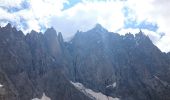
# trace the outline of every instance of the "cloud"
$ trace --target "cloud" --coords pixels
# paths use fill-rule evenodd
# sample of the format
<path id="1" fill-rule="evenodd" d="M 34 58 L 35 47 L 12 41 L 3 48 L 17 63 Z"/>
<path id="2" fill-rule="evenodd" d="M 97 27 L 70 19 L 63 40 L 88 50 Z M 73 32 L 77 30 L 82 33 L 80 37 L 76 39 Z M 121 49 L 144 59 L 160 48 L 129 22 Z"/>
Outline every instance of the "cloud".
<path id="1" fill-rule="evenodd" d="M 170 50 L 170 36 L 168 35 L 163 36 L 160 40 L 159 40 L 157 44 L 156 44 L 158 48 L 159 48 L 163 51 L 165 52 L 169 52 Z"/>
<path id="2" fill-rule="evenodd" d="M 16 0 L 0 0 L 0 14 L 1 12 L 2 16 L 0 16 L 1 25 L 5 25 L 6 22 L 6 25 L 9 21 L 11 23 L 19 29 L 20 29 L 26 33 L 30 32 L 32 30 L 39 31 L 37 32 L 44 30 L 41 28 L 47 28 L 52 26 L 49 26 L 50 18 L 54 16 L 59 16 L 61 13 L 62 7 L 63 9 L 63 4 L 67 2 L 67 0 Z"/>
<path id="3" fill-rule="evenodd" d="M 62 14 L 62 16 L 57 16 L 53 17 L 52 22 L 51 24 L 58 30 L 56 31 L 61 31 L 65 36 L 72 35 L 78 30 L 83 31 L 87 31 L 87 30 L 92 28 L 97 23 L 99 23 L 110 31 L 116 31 L 122 27 L 123 27 L 124 23 L 124 15 L 121 10 L 122 10 L 123 6 L 123 2 L 117 2 L 113 1 L 109 2 L 99 2 L 95 1 L 91 2 L 90 1 L 87 1 L 79 3 L 78 4 L 71 8 L 63 11 Z"/>
<path id="4" fill-rule="evenodd" d="M 0 0 L 0 7 L 8 8 L 13 7 L 20 7 L 22 2 L 24 1 L 22 0 Z"/>

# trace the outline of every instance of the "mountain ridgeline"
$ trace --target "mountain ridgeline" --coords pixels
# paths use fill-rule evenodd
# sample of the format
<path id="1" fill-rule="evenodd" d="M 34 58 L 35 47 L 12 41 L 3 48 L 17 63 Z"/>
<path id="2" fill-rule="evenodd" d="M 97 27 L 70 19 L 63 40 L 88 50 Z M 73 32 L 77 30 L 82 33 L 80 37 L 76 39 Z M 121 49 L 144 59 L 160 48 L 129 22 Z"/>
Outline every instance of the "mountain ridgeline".
<path id="1" fill-rule="evenodd" d="M 47 29 L 45 33 L 39 33 L 32 31 L 25 36 L 22 31 L 15 30 L 17 29 L 9 24 L 4 27 L 0 27 L 0 100 L 106 100 L 101 98 L 97 99 L 91 95 L 80 90 L 80 84 L 76 88 L 75 84 L 78 83 L 83 84 L 83 88 L 88 88 L 87 90 L 102 94 L 108 97 L 108 100 L 170 100 L 170 54 L 161 52 L 151 41 L 148 36 L 144 35 L 141 31 L 135 35 L 129 33 L 123 36 L 113 32 L 109 32 L 100 25 L 98 24 L 92 29 L 86 32 L 77 32 L 73 38 L 68 42 L 64 41 L 61 33 L 58 33 L 52 28 Z M 44 95 L 51 99 L 42 99 Z"/>

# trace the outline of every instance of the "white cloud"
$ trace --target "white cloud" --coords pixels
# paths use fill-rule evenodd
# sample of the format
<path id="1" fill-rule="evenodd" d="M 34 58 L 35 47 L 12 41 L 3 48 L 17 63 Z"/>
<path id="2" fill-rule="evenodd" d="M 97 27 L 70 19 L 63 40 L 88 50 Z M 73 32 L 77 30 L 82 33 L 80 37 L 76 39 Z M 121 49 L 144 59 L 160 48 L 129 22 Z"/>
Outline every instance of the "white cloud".
<path id="1" fill-rule="evenodd" d="M 170 36 L 166 35 L 164 36 L 159 40 L 157 44 L 156 44 L 158 48 L 159 48 L 163 51 L 165 52 L 169 52 L 170 50 Z"/>
<path id="2" fill-rule="evenodd" d="M 56 16 L 62 15 L 61 14 L 61 10 L 63 7 L 63 3 L 65 3 L 68 1 L 66 0 L 30 0 L 30 6 L 29 10 L 25 11 L 19 14 L 23 17 L 28 20 L 29 30 L 27 31 L 31 31 L 33 29 L 37 31 L 42 31 L 40 30 L 41 26 L 42 25 L 46 27 L 46 28 L 51 27 L 49 24 L 51 17 Z M 24 15 L 26 16 L 23 16 Z"/>
<path id="3" fill-rule="evenodd" d="M 82 2 L 67 10 L 62 12 L 62 16 L 59 17 L 57 16 L 52 19 L 52 26 L 53 26 L 58 30 L 56 31 L 61 31 L 65 36 L 72 35 L 78 30 L 85 31 L 92 28 L 96 23 L 100 23 L 101 24 L 110 31 L 115 31 L 123 27 L 124 23 L 124 16 L 122 12 L 123 4 L 123 2 L 117 2 L 113 1 L 109 2 L 101 2 L 93 1 L 95 2 L 85 1 L 87 2 Z"/>
<path id="4" fill-rule="evenodd" d="M 61 11 L 61 10 L 63 7 L 63 3 L 68 2 L 65 0 L 30 0 L 30 4 L 31 6 L 30 10 L 31 10 L 35 17 L 39 19 L 39 18 L 51 16 L 58 15 L 60 15 Z"/>
<path id="5" fill-rule="evenodd" d="M 16 15 L 13 15 L 4 10 L 5 9 L 0 8 L 0 12 L 1 14 L 0 18 L 3 19 L 8 19 L 10 21 L 11 19 L 12 21 L 15 16 Z"/>
<path id="6" fill-rule="evenodd" d="M 61 15 L 61 10 L 63 7 L 63 3 L 65 3 L 68 1 L 66 0 L 31 0 L 27 1 L 23 0 L 0 0 L 0 12 L 2 15 L 0 16 L 1 24 L 1 25 L 8 22 L 15 23 L 14 25 L 18 28 L 25 32 L 26 33 L 30 32 L 31 30 L 35 30 L 39 32 L 42 26 L 43 26 L 47 28 L 52 26 L 49 26 L 50 18 L 53 16 L 57 16 Z M 28 8 L 24 9 L 20 9 L 19 11 L 15 12 L 8 12 L 9 9 L 19 8 L 23 2 L 27 2 L 29 6 Z M 24 29 L 21 25 L 23 22 L 27 24 L 27 29 Z M 12 7 L 14 8 L 11 8 Z"/>
<path id="7" fill-rule="evenodd" d="M 0 0 L 0 7 L 8 7 L 6 8 L 15 7 L 20 7 L 20 4 L 25 0 Z"/>
<path id="8" fill-rule="evenodd" d="M 137 20 L 137 21 L 141 22 L 139 21 L 147 20 L 152 22 L 156 22 L 157 23 L 159 27 L 159 31 L 163 32 L 170 33 L 170 28 L 169 30 L 168 25 L 170 22 L 170 18 L 169 20 L 170 14 L 169 9 L 170 1 L 168 0 L 128 0 L 128 2 L 127 6 L 135 11 Z"/>

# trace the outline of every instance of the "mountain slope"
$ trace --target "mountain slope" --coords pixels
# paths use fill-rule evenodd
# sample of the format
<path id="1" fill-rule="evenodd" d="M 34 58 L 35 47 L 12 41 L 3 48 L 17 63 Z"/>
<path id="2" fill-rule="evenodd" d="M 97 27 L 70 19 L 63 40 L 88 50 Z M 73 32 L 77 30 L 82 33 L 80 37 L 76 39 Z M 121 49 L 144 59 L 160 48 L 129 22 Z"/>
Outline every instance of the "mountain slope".
<path id="1" fill-rule="evenodd" d="M 95 100 L 101 97 L 105 99 L 109 98 L 117 100 L 170 100 L 170 59 L 169 54 L 163 53 L 152 43 L 150 39 L 141 32 L 135 35 L 129 33 L 124 36 L 122 36 L 116 33 L 109 32 L 100 25 L 98 24 L 92 29 L 86 32 L 77 32 L 70 42 L 64 42 L 63 38 L 61 33 L 57 33 L 53 28 L 49 28 L 44 34 L 33 31 L 25 35 L 20 31 L 18 31 L 9 24 L 6 27 L 0 28 L 0 96 L 0 100 L 38 100 L 45 97 L 52 100 Z M 78 88 L 81 83 L 83 87 Z"/>
<path id="2" fill-rule="evenodd" d="M 114 97 L 118 97 L 124 100 L 168 100 L 170 99 L 169 95 L 170 91 L 169 85 L 170 77 L 169 78 L 170 73 L 169 64 L 170 62 L 165 54 L 160 51 L 151 41 L 150 39 L 141 32 L 135 35 L 129 34 L 124 35 L 126 36 L 121 36 L 118 34 L 109 32 L 103 28 L 99 25 L 98 25 L 90 31 L 77 33 L 73 39 L 71 40 L 69 49 L 71 54 L 73 55 L 74 62 L 73 66 L 75 73 L 75 81 L 79 82 L 83 84 L 87 87 L 92 89 L 96 91 L 101 91 L 105 94 Z M 107 87 L 114 83 L 116 83 L 116 87 Z"/>

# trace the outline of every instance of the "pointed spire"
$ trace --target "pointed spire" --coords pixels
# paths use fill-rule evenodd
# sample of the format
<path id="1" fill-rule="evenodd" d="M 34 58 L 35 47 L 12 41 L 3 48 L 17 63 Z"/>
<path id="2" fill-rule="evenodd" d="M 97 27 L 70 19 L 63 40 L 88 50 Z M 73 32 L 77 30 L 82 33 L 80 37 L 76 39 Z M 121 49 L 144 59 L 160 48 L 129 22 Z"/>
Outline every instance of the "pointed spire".
<path id="1" fill-rule="evenodd" d="M 105 29 L 101 24 L 97 23 L 94 28 L 97 29 Z"/>
<path id="2" fill-rule="evenodd" d="M 4 27 L 8 29 L 12 29 L 12 25 L 9 23 Z"/>
<path id="3" fill-rule="evenodd" d="M 136 36 L 141 37 L 145 37 L 146 35 L 141 31 L 143 30 L 139 29 L 139 33 L 135 34 L 135 38 Z"/>
<path id="4" fill-rule="evenodd" d="M 37 33 L 35 30 L 31 30 L 30 34 L 31 33 L 32 34 Z"/>
<path id="5" fill-rule="evenodd" d="M 107 30 L 100 24 L 98 22 L 92 30 L 95 30 L 101 32 L 107 32 Z"/>
<path id="6" fill-rule="evenodd" d="M 63 37 L 61 32 L 59 32 L 58 35 L 58 39 L 60 43 L 63 43 L 64 42 Z"/>
<path id="7" fill-rule="evenodd" d="M 9 23 L 4 27 L 8 28 L 12 28 L 12 25 Z"/>
<path id="8" fill-rule="evenodd" d="M 33 30 L 31 30 L 31 32 L 29 34 L 30 36 L 35 37 L 39 34 L 35 31 Z"/>
<path id="9" fill-rule="evenodd" d="M 138 34 L 135 34 L 135 36 L 136 40 L 145 41 L 146 42 L 147 41 L 151 42 L 150 37 L 149 39 L 149 35 L 148 37 L 144 32 L 142 32 L 141 28 Z"/>
<path id="10" fill-rule="evenodd" d="M 57 37 L 57 34 L 54 28 L 52 27 L 50 28 L 49 28 L 46 30 L 44 35 L 52 37 Z"/>
<path id="11" fill-rule="evenodd" d="M 143 34 L 143 33 L 141 29 L 139 29 L 139 34 Z"/>
<path id="12" fill-rule="evenodd" d="M 103 28 L 101 24 L 97 23 L 95 26 L 95 28 Z"/>

